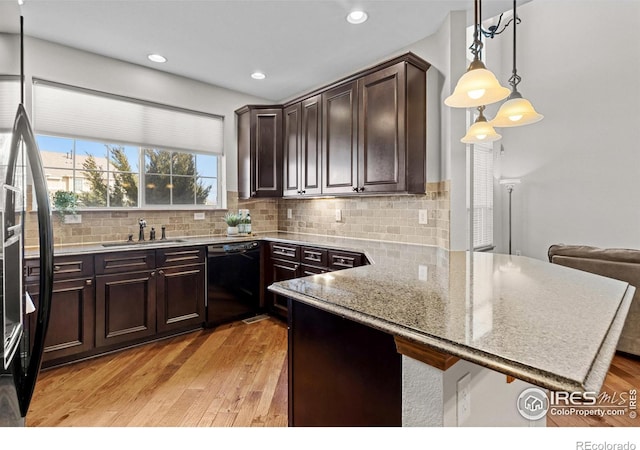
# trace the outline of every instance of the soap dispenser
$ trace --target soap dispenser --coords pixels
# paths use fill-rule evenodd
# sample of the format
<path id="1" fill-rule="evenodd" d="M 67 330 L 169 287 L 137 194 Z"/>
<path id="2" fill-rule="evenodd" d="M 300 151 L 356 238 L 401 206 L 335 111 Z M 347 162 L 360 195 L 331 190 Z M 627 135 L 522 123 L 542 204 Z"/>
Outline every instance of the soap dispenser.
<path id="1" fill-rule="evenodd" d="M 252 233 L 252 230 L 251 219 L 249 211 L 248 210 L 246 214 L 245 225 L 245 233 L 250 234 Z"/>

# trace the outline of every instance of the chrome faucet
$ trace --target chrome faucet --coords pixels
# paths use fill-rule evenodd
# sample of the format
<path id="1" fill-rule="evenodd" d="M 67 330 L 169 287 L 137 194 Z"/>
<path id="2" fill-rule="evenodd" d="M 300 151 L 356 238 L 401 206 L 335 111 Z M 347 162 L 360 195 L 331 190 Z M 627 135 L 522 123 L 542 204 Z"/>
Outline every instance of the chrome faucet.
<path id="1" fill-rule="evenodd" d="M 144 235 L 144 229 L 147 225 L 147 223 L 145 219 L 144 218 L 140 218 L 138 221 L 139 225 L 139 236 L 138 241 L 143 241 L 145 240 Z"/>

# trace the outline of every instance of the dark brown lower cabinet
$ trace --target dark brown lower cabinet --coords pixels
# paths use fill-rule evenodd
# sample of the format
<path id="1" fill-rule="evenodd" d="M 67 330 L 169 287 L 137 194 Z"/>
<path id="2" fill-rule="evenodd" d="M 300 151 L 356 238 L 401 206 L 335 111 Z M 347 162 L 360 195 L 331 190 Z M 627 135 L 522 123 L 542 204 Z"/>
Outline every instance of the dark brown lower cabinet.
<path id="1" fill-rule="evenodd" d="M 98 347 L 121 343 L 151 336 L 156 333 L 156 270 L 96 276 L 96 346 Z"/>
<path id="2" fill-rule="evenodd" d="M 54 282 L 53 286 L 51 310 L 49 324 L 45 340 L 45 347 L 43 357 L 43 363 L 88 351 L 94 348 L 95 323 L 94 318 L 95 293 L 92 278 Z M 39 303 L 38 285 L 28 285 L 27 290 L 37 308 Z M 31 331 L 35 330 L 35 323 L 32 324 Z M 36 315 L 32 315 L 34 320 Z"/>
<path id="3" fill-rule="evenodd" d="M 300 268 L 300 276 L 307 276 L 329 272 L 327 268 L 311 266 L 302 264 Z"/>
<path id="4" fill-rule="evenodd" d="M 266 270 L 267 278 L 265 290 L 271 283 L 350 268 L 357 267 L 367 263 L 366 257 L 360 253 L 331 249 L 302 246 L 293 244 L 277 243 L 271 242 L 269 249 L 269 257 L 265 260 L 268 266 Z M 268 309 L 274 314 L 286 320 L 288 308 L 287 299 L 266 290 L 265 294 Z"/>
<path id="5" fill-rule="evenodd" d="M 198 264 L 159 269 L 157 277 L 157 331 L 160 332 L 201 327 L 205 320 L 205 264 Z"/>
<path id="6" fill-rule="evenodd" d="M 271 277 L 272 282 L 283 281 L 300 277 L 300 264 L 297 262 L 275 259 L 271 259 Z M 272 312 L 286 319 L 287 317 L 287 298 L 278 295 L 272 294 L 271 295 L 273 299 Z"/>
<path id="7" fill-rule="evenodd" d="M 293 300 L 289 300 L 288 345 L 288 390 L 289 426 L 320 426 L 324 427 L 341 426 L 402 426 L 402 357 L 396 350 L 393 336 L 361 324 Z"/>

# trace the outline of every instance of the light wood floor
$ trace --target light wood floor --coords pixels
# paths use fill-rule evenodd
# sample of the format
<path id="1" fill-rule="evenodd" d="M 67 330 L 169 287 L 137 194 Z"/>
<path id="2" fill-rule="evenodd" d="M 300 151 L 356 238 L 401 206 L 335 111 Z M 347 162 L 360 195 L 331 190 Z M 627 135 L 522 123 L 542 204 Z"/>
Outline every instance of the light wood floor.
<path id="1" fill-rule="evenodd" d="M 163 426 L 167 427 L 188 426 L 287 426 L 287 364 L 286 325 L 274 319 L 268 319 L 249 324 L 239 322 L 212 330 L 202 330 L 83 362 L 43 371 L 40 375 L 27 419 L 27 426 L 122 426 Z"/>
<path id="2" fill-rule="evenodd" d="M 275 319 L 268 319 L 251 324 L 239 322 L 212 330 L 203 330 L 71 365 L 42 371 L 27 419 L 27 426 L 168 426 L 242 426 L 282 427 L 287 425 L 287 340 L 285 324 Z M 640 359 L 616 354 L 603 388 L 609 395 L 640 388 Z M 573 415 L 548 417 L 547 426 L 640 426 L 640 418 L 620 417 L 581 417 Z"/>

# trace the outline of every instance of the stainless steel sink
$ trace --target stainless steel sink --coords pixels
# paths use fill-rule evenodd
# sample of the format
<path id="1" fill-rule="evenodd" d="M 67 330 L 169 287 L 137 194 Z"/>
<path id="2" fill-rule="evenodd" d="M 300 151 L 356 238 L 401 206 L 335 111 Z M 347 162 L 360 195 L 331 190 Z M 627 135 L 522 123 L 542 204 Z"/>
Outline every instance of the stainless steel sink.
<path id="1" fill-rule="evenodd" d="M 167 243 L 177 243 L 186 242 L 186 239 L 166 239 L 162 240 L 157 238 L 156 240 L 134 241 L 126 241 L 116 242 L 102 243 L 102 247 L 109 247 L 130 246 L 134 246 L 155 245 Z"/>

